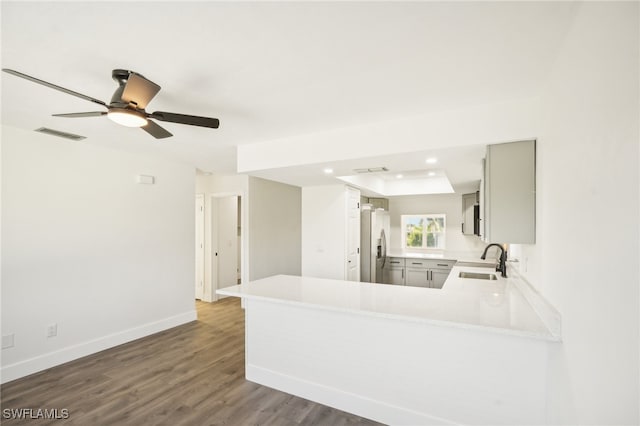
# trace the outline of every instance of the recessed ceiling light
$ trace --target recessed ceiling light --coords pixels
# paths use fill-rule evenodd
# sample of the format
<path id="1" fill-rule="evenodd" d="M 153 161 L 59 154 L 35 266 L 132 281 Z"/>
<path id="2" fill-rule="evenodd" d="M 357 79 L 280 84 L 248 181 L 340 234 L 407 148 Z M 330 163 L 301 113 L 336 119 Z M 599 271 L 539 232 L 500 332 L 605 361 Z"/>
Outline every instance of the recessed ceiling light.
<path id="1" fill-rule="evenodd" d="M 331 174 L 333 173 L 333 169 L 331 168 L 325 168 L 324 171 L 325 174 Z"/>
<path id="2" fill-rule="evenodd" d="M 431 158 L 427 158 L 425 162 L 428 164 L 434 164 L 438 162 L 437 158 L 433 157 L 429 157 Z"/>
<path id="3" fill-rule="evenodd" d="M 397 174 L 396 177 L 398 179 L 402 179 L 403 177 L 403 175 L 401 174 Z"/>
<path id="4" fill-rule="evenodd" d="M 435 172 L 431 171 L 432 172 L 428 172 L 428 176 L 431 177 L 435 176 L 436 174 Z"/>

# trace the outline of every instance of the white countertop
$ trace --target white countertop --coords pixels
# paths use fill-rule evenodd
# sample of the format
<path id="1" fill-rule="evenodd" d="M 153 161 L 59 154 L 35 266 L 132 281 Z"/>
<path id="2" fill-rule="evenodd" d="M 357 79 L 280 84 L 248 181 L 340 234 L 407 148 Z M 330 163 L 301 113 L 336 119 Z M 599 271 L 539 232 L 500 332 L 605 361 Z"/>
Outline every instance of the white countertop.
<path id="1" fill-rule="evenodd" d="M 560 341 L 559 335 L 550 331 L 519 289 L 522 284 L 518 278 L 503 278 L 496 272 L 498 279 L 493 281 L 463 278 L 458 277 L 460 271 L 487 273 L 495 273 L 491 268 L 454 266 L 442 290 L 437 289 L 381 284 L 376 284 L 283 275 L 278 275 L 244 284 L 217 290 L 218 294 L 243 298 L 267 300 L 299 305 L 422 322 L 431 324 L 487 331 L 554 341 Z"/>
<path id="2" fill-rule="evenodd" d="M 455 260 L 464 262 L 468 262 L 492 264 L 496 264 L 496 259 L 491 258 L 484 260 L 480 258 L 482 252 L 472 252 L 450 251 L 422 252 L 415 252 L 403 250 L 391 250 L 387 252 L 387 257 L 411 258 L 420 259 L 449 260 Z"/>
<path id="3" fill-rule="evenodd" d="M 429 253 L 413 252 L 395 251 L 387 252 L 387 257 L 411 258 L 432 259 L 438 259 L 455 260 L 458 259 L 450 254 L 446 255 L 444 252 L 440 253 Z"/>

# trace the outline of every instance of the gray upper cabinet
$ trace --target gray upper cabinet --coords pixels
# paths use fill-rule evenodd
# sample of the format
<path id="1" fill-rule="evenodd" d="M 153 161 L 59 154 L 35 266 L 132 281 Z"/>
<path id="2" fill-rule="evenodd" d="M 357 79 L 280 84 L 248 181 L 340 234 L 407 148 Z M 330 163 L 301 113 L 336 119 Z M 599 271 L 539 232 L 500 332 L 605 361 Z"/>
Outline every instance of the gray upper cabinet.
<path id="1" fill-rule="evenodd" d="M 475 220 L 474 213 L 475 207 L 477 203 L 477 198 L 476 193 L 470 193 L 468 194 L 463 194 L 462 199 L 462 223 L 461 230 L 464 235 L 475 235 L 474 228 L 474 224 Z"/>
<path id="2" fill-rule="evenodd" d="M 483 222 L 484 232 L 482 236 L 485 242 L 514 243 L 535 243 L 535 164 L 536 150 L 535 141 L 521 141 L 487 146 L 487 151 L 484 168 L 484 192 L 482 197 L 484 212 Z"/>
<path id="3" fill-rule="evenodd" d="M 390 210 L 389 209 L 389 200 L 384 198 L 367 198 L 366 203 L 371 204 L 373 209 L 383 209 L 386 211 Z"/>

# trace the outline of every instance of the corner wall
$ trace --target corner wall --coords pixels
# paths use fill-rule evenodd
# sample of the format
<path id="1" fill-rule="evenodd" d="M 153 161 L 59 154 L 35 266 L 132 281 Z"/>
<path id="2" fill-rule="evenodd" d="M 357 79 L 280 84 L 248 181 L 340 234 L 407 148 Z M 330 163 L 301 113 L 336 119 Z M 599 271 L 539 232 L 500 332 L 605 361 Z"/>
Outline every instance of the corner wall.
<path id="1" fill-rule="evenodd" d="M 542 127 L 538 140 L 537 167 L 537 244 L 521 246 L 521 267 L 524 274 L 562 314 L 563 342 L 551 353 L 548 398 L 549 421 L 553 424 L 640 424 L 639 405 L 639 240 L 639 74 L 639 10 L 637 2 L 587 2 L 581 4 L 573 26 L 560 53 L 541 104 Z"/>
<path id="2" fill-rule="evenodd" d="M 254 177 L 249 177 L 249 202 L 248 206 L 249 218 L 249 253 L 251 261 L 249 267 L 249 280 L 255 280 L 278 274 L 301 275 L 301 188 Z"/>
<path id="3" fill-rule="evenodd" d="M 194 300 L 194 169 L 186 165 L 64 140 L 2 126 L 2 335 L 15 334 L 15 347 L 2 350 L 2 381 L 6 382 L 134 339 L 196 319 Z M 155 185 L 136 184 L 138 174 L 155 176 Z M 57 323 L 57 337 L 46 338 L 46 327 Z"/>
<path id="4" fill-rule="evenodd" d="M 302 275 L 306 277 L 312 277 L 345 280 L 345 255 L 347 222 L 346 211 L 346 186 L 342 184 L 335 185 L 311 186 L 302 188 Z"/>

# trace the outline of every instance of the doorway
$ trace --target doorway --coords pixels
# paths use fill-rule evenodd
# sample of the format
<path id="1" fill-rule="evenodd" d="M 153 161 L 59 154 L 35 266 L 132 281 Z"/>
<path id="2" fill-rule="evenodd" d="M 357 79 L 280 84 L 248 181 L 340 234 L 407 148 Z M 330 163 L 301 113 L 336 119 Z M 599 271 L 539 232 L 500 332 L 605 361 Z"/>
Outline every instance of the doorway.
<path id="1" fill-rule="evenodd" d="M 210 266 L 210 279 L 208 283 L 211 296 L 210 300 L 214 301 L 226 296 L 220 296 L 215 293 L 217 289 L 233 286 L 241 283 L 243 259 L 243 197 L 238 194 L 214 194 L 210 196 L 210 212 L 209 219 L 211 224 L 210 231 L 211 250 L 208 254 L 208 262 Z"/>
<path id="2" fill-rule="evenodd" d="M 241 273 L 241 237 L 242 233 L 241 222 L 241 197 L 236 195 L 231 196 L 212 197 L 212 222 L 214 223 L 212 237 L 213 246 L 212 259 L 212 266 L 215 273 L 212 273 L 213 281 L 213 290 L 239 284 Z"/>
<path id="3" fill-rule="evenodd" d="M 243 204 L 241 195 L 225 193 L 225 194 L 196 194 L 196 298 L 206 302 L 213 302 L 224 296 L 220 296 L 215 293 L 217 289 L 236 285 L 241 283 L 243 258 Z M 199 286 L 200 280 L 200 271 L 202 271 L 202 291 Z M 202 210 L 200 203 L 200 197 L 202 197 Z"/>

